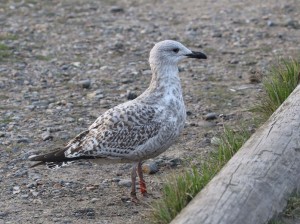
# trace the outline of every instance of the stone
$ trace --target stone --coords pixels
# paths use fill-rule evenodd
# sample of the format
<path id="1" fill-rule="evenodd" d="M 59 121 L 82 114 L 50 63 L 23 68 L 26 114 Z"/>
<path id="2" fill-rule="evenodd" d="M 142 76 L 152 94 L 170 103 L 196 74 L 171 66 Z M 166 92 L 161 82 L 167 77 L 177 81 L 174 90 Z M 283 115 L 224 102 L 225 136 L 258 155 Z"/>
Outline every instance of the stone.
<path id="1" fill-rule="evenodd" d="M 300 29 L 300 25 L 299 22 L 295 20 L 290 19 L 286 21 L 285 26 L 288 27 L 292 28 L 293 29 Z"/>
<path id="2" fill-rule="evenodd" d="M 180 165 L 182 162 L 183 161 L 179 158 L 172 158 L 174 159 L 170 159 L 168 162 L 168 163 L 171 167 L 175 167 Z"/>
<path id="3" fill-rule="evenodd" d="M 221 144 L 222 140 L 220 138 L 216 137 L 212 137 L 211 140 L 211 144 L 217 146 Z"/>
<path id="4" fill-rule="evenodd" d="M 132 183 L 131 184 L 131 180 L 125 179 L 121 179 L 118 183 L 119 186 L 126 187 L 131 187 Z"/>
<path id="5" fill-rule="evenodd" d="M 100 200 L 97 198 L 92 198 L 91 201 L 91 203 L 95 203 L 96 202 Z"/>
<path id="6" fill-rule="evenodd" d="M 151 162 L 149 163 L 145 163 L 142 165 L 142 169 L 144 173 L 149 174 L 153 174 L 157 172 L 159 171 L 157 170 L 159 170 L 157 165 L 156 162 Z"/>
<path id="7" fill-rule="evenodd" d="M 186 111 L 186 115 L 189 116 L 193 115 L 192 114 L 192 112 L 190 111 Z"/>
<path id="8" fill-rule="evenodd" d="M 41 137 L 43 141 L 52 140 L 53 140 L 54 137 L 51 135 L 50 131 L 47 130 L 46 132 L 42 133 Z"/>
<path id="9" fill-rule="evenodd" d="M 274 22 L 270 20 L 269 21 L 268 19 L 267 24 L 269 27 L 275 26 Z"/>
<path id="10" fill-rule="evenodd" d="M 113 6 L 110 8 L 110 12 L 115 13 L 119 13 L 124 12 L 124 9 L 121 7 L 117 6 Z"/>
<path id="11" fill-rule="evenodd" d="M 209 113 L 207 113 L 204 117 L 205 120 L 212 120 L 217 119 L 217 114 L 213 112 Z"/>
<path id="12" fill-rule="evenodd" d="M 86 88 L 86 89 L 90 88 L 91 84 L 91 82 L 88 78 L 87 80 L 82 80 L 78 82 L 78 85 L 82 87 L 82 88 Z"/>
<path id="13" fill-rule="evenodd" d="M 39 192 L 35 191 L 31 191 L 32 195 L 35 197 L 39 195 Z"/>
<path id="14" fill-rule="evenodd" d="M 127 98 L 128 100 L 132 100 L 136 98 L 137 98 L 137 94 L 130 91 L 127 93 Z"/>
<path id="15" fill-rule="evenodd" d="M 31 141 L 27 138 L 24 137 L 17 139 L 17 143 L 28 143 Z"/>
<path id="16" fill-rule="evenodd" d="M 0 218 L 3 218 L 7 216 L 8 214 L 8 212 L 0 212 Z"/>
<path id="17" fill-rule="evenodd" d="M 29 197 L 29 195 L 27 194 L 23 194 L 19 196 L 23 199 L 25 199 Z"/>
<path id="18" fill-rule="evenodd" d="M 18 186 L 14 186 L 13 188 L 13 192 L 11 193 L 16 194 L 20 193 L 20 187 Z"/>

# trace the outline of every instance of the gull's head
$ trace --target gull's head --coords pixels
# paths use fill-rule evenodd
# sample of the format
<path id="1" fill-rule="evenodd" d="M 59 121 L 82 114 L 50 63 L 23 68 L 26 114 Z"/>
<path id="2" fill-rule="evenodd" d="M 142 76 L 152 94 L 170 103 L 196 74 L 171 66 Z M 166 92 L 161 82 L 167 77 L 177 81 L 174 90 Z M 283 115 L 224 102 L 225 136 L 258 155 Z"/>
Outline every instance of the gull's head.
<path id="1" fill-rule="evenodd" d="M 153 65 L 161 65 L 165 64 L 172 65 L 177 65 L 178 62 L 185 58 L 190 58 L 207 59 L 206 55 L 200 52 L 198 52 L 192 51 L 179 42 L 171 40 L 165 40 L 155 44 L 155 45 L 150 52 L 149 62 Z"/>

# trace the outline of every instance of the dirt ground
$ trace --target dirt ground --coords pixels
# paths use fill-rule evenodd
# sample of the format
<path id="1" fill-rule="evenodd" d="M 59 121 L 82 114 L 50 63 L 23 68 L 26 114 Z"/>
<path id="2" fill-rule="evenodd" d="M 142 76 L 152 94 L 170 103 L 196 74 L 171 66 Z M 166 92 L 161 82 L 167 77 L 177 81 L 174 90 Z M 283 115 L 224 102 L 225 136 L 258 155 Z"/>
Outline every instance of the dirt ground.
<path id="1" fill-rule="evenodd" d="M 300 1 L 296 0 L 255 0 L 251 1 L 229 0 L 212 1 L 204 0 L 179 1 L 113 0 L 63 0 L 42 1 L 34 0 L 0 0 L 0 207 L 0 223 L 143 223 L 151 202 L 160 197 L 160 190 L 166 177 L 180 172 L 183 168 L 213 149 L 212 140 L 222 129 L 223 124 L 230 126 L 252 118 L 247 109 L 257 102 L 261 87 L 261 79 L 272 62 L 278 58 L 300 55 Z M 165 39 L 178 40 L 191 49 L 204 51 L 208 57 L 207 61 L 187 60 L 180 64 L 180 74 L 188 115 L 186 127 L 178 142 L 162 155 L 151 161 L 159 166 L 159 172 L 145 176 L 151 196 L 136 206 L 129 201 L 130 164 L 96 166 L 86 160 L 58 170 L 49 170 L 44 167 L 29 168 L 28 156 L 40 151 L 48 151 L 62 145 L 85 129 L 104 111 L 143 92 L 147 87 L 151 78 L 148 62 L 148 55 L 154 43 Z"/>

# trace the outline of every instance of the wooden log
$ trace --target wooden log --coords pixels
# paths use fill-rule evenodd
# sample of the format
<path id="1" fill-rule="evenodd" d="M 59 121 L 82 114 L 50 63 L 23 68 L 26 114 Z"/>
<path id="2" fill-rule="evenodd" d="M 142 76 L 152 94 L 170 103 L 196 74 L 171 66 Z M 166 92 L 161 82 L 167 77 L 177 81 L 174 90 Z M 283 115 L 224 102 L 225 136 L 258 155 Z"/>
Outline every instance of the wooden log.
<path id="1" fill-rule="evenodd" d="M 277 110 L 262 127 L 260 127 L 226 165 L 210 182 L 188 205 L 171 223 L 176 224 L 257 224 L 266 223 L 276 214 L 282 211 L 286 205 L 287 199 L 293 191 L 300 188 L 300 84 L 288 98 Z"/>

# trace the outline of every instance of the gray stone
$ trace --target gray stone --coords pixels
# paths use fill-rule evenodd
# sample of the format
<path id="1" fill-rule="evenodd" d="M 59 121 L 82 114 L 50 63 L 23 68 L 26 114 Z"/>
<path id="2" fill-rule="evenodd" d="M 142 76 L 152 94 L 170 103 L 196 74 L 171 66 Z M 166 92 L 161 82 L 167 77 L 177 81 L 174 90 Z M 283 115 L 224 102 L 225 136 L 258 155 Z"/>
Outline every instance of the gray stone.
<path id="1" fill-rule="evenodd" d="M 70 123 L 74 122 L 75 120 L 75 119 L 71 117 L 68 117 L 64 120 Z"/>
<path id="2" fill-rule="evenodd" d="M 23 199 L 25 199 L 29 197 L 29 195 L 27 194 L 23 194 L 19 196 Z"/>
<path id="3" fill-rule="evenodd" d="M 269 27 L 275 26 L 275 23 L 273 21 L 269 20 L 268 19 L 267 24 Z"/>
<path id="4" fill-rule="evenodd" d="M 123 11 L 125 10 L 121 7 L 117 6 L 113 6 L 110 8 L 110 12 L 115 13 L 125 12 Z"/>
<path id="5" fill-rule="evenodd" d="M 85 89 L 90 88 L 91 84 L 91 81 L 88 79 L 86 80 L 82 80 L 78 82 L 78 85 L 82 87 L 83 88 L 87 88 Z"/>
<path id="6" fill-rule="evenodd" d="M 96 202 L 100 200 L 97 198 L 92 198 L 91 201 L 91 203 L 95 203 Z"/>
<path id="7" fill-rule="evenodd" d="M 136 98 L 137 98 L 137 94 L 133 92 L 129 91 L 127 94 L 127 98 L 128 100 L 132 100 Z"/>
<path id="8" fill-rule="evenodd" d="M 34 197 L 38 196 L 39 194 L 39 192 L 35 191 L 33 191 L 31 192 Z"/>
<path id="9" fill-rule="evenodd" d="M 25 186 L 28 188 L 32 188 L 37 186 L 37 183 L 33 182 L 30 183 Z"/>
<path id="10" fill-rule="evenodd" d="M 17 143 L 28 143 L 31 141 L 27 138 L 24 137 L 22 138 L 17 139 Z"/>
<path id="11" fill-rule="evenodd" d="M 14 186 L 12 190 L 14 191 L 11 193 L 16 194 L 20 193 L 20 187 L 18 186 Z"/>
<path id="12" fill-rule="evenodd" d="M 14 175 L 14 177 L 21 177 L 25 175 L 27 175 L 28 171 L 24 169 L 19 169 L 21 170 L 17 170 Z"/>
<path id="13" fill-rule="evenodd" d="M 156 162 L 148 162 L 150 163 L 145 163 L 142 165 L 142 169 L 144 173 L 150 174 L 154 174 L 155 173 L 159 171 L 157 170 L 159 170 L 157 165 Z"/>
<path id="14" fill-rule="evenodd" d="M 178 158 L 172 158 L 174 159 L 170 159 L 168 162 L 171 167 L 174 167 L 180 165 L 182 162 L 182 160 Z"/>
<path id="15" fill-rule="evenodd" d="M 120 178 L 112 178 L 112 180 L 110 181 L 115 182 L 119 182 L 120 180 Z"/>
<path id="16" fill-rule="evenodd" d="M 288 27 L 295 29 L 300 29 L 300 25 L 298 21 L 290 19 L 286 21 L 285 26 Z"/>
<path id="17" fill-rule="evenodd" d="M 7 216 L 8 214 L 8 212 L 0 212 L 0 217 L 2 218 Z"/>
<path id="18" fill-rule="evenodd" d="M 43 141 L 52 140 L 53 138 L 53 137 L 49 131 L 45 131 L 47 132 L 42 133 L 41 137 Z"/>
<path id="19" fill-rule="evenodd" d="M 210 120 L 217 119 L 217 114 L 213 112 L 209 113 L 207 113 L 204 118 L 206 119 L 204 120 Z"/>
<path id="20" fill-rule="evenodd" d="M 131 187 L 132 183 L 131 184 L 131 180 L 125 179 L 123 179 L 119 181 L 118 184 L 120 186 L 127 187 Z"/>

